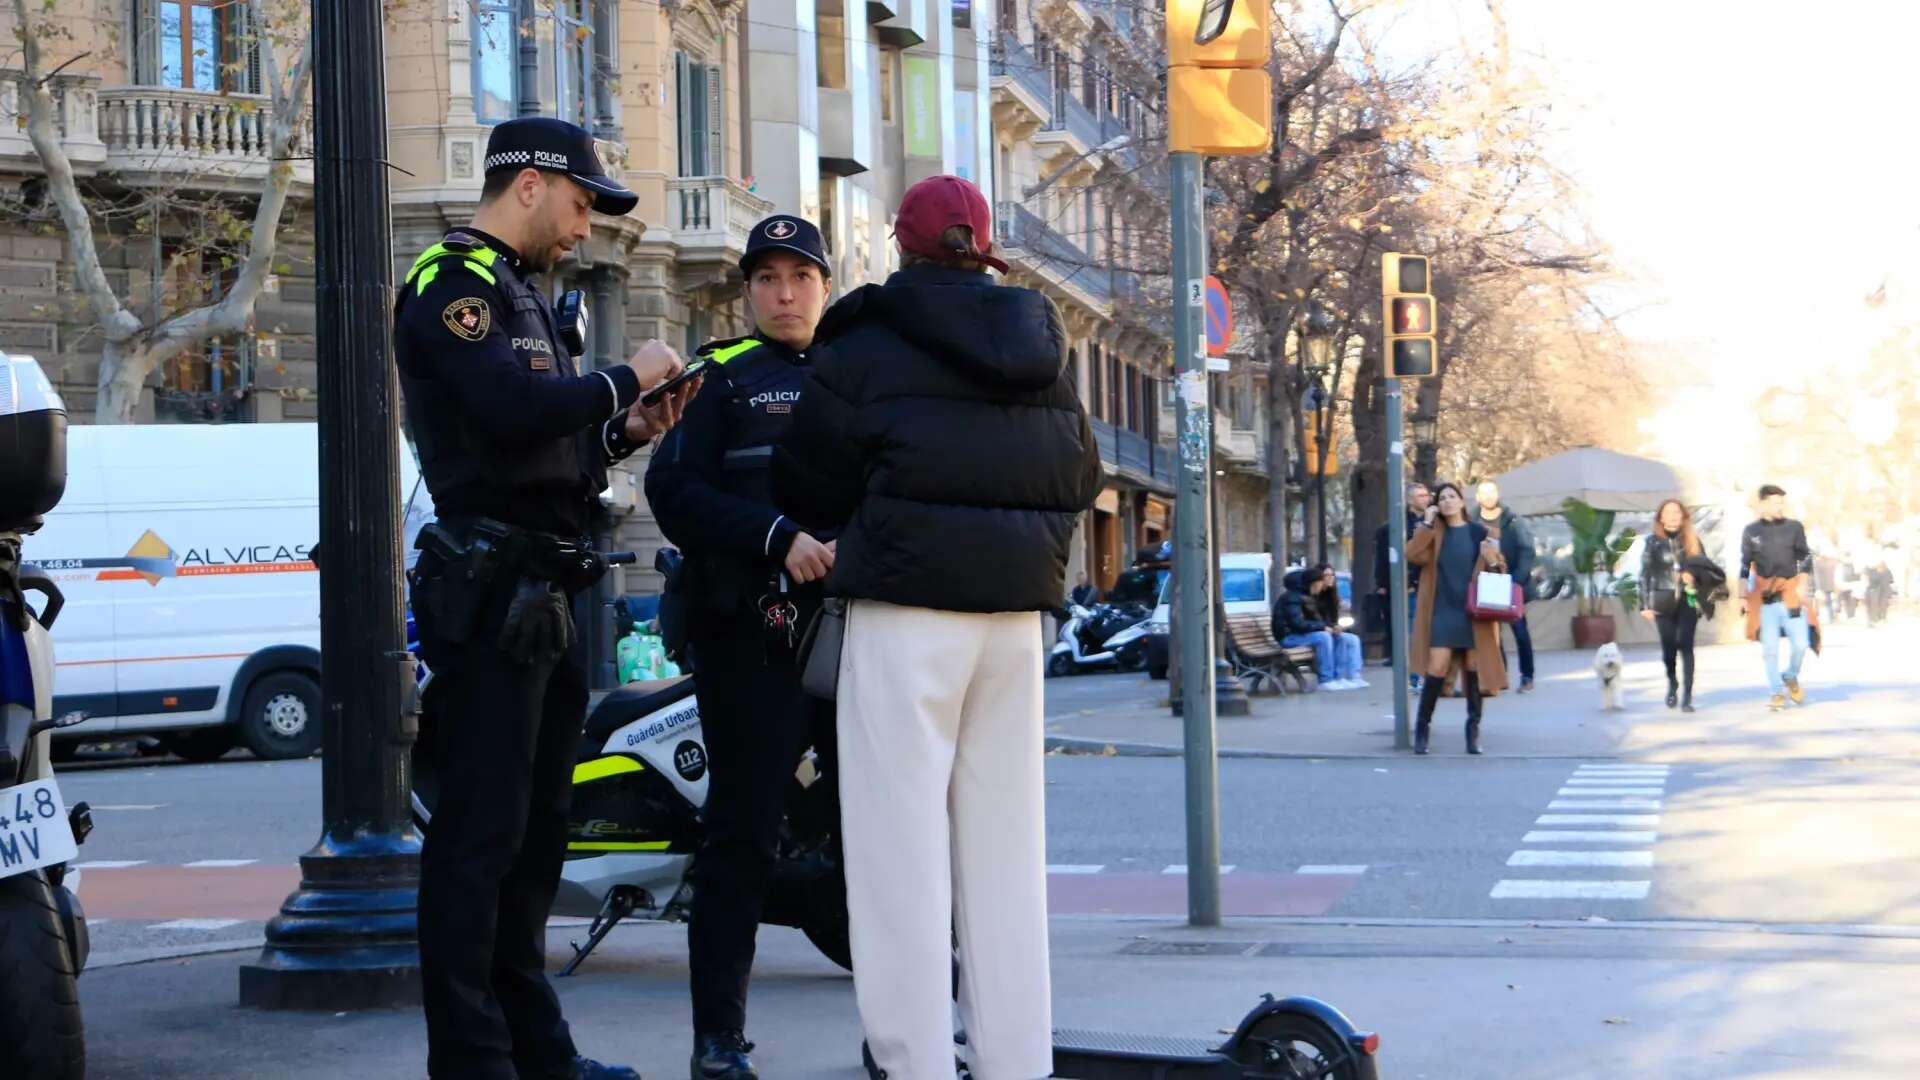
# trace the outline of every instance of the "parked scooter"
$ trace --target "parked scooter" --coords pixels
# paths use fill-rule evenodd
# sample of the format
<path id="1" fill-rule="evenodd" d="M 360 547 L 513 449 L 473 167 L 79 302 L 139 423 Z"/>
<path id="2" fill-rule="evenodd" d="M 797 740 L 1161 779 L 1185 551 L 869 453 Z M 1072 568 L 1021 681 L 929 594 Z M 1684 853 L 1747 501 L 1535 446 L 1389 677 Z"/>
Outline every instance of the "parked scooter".
<path id="1" fill-rule="evenodd" d="M 702 839 L 701 818 L 708 792 L 708 763 L 692 676 L 631 683 L 613 691 L 589 710 L 574 770 L 566 858 L 552 913 L 593 919 L 585 944 L 574 942 L 574 955 L 558 974 L 570 976 L 619 922 L 632 917 L 684 921 L 695 901 L 690 876 Z M 837 842 L 837 793 L 819 757 L 810 753 L 797 771 L 762 922 L 800 929 L 824 956 L 851 970 L 848 917 Z M 433 750 L 435 731 L 458 720 L 440 715 L 429 670 L 420 662 L 422 729 L 413 751 L 413 814 L 422 831 L 429 829 L 440 786 Z M 418 657 L 417 626 L 408 614 L 409 645 Z M 832 732 L 816 733 L 816 746 L 825 746 Z M 632 561 L 624 554 L 607 556 L 610 562 Z"/>
<path id="2" fill-rule="evenodd" d="M 85 1073 L 84 1027 L 76 982 L 90 951 L 85 917 L 75 891 L 79 876 L 67 867 L 93 827 L 86 803 L 66 808 L 52 770 L 50 732 L 85 720 L 83 713 L 57 719 L 51 716 L 54 663 L 50 634 L 64 601 L 56 584 L 39 569 L 22 561 L 24 536 L 38 529 L 42 515 L 56 506 L 66 486 L 65 408 L 33 359 L 0 354 L 0 1053 L 9 1064 L 8 1080 L 79 1080 Z M 30 592 L 42 597 L 37 611 L 26 599 Z"/>
<path id="3" fill-rule="evenodd" d="M 1062 624 L 1047 664 L 1046 675 L 1055 677 L 1090 671 L 1115 669 L 1127 672 L 1143 671 L 1147 664 L 1147 635 L 1145 627 L 1150 610 L 1134 605 L 1097 604 L 1092 607 L 1069 605 L 1069 616 Z"/>

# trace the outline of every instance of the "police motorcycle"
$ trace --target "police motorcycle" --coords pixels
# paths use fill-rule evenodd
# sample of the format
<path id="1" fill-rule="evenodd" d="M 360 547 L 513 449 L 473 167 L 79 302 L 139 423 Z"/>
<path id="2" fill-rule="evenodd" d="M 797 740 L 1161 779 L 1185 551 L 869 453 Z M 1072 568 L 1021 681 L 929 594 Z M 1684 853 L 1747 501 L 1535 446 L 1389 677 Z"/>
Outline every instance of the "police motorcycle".
<path id="1" fill-rule="evenodd" d="M 553 914 L 592 919 L 585 943 L 573 942 L 574 954 L 558 974 L 569 977 L 619 923 L 631 917 L 684 922 L 695 900 L 690 875 L 702 838 L 701 816 L 708 790 L 707 759 L 692 676 L 632 683 L 612 691 L 589 709 L 578 751 L 568 822 L 568 848 Z M 837 799 L 833 781 L 813 755 L 797 771 L 763 922 L 800 929 L 821 953 L 840 967 L 851 970 L 848 918 L 836 841 Z M 412 811 L 419 828 L 429 830 L 439 785 L 429 734 L 437 724 L 458 724 L 457 718 L 438 715 L 430 671 L 419 662 L 422 732 L 413 749 Z M 678 552 L 662 548 L 655 567 L 671 579 L 678 566 Z M 408 612 L 409 647 L 418 656 L 417 626 Z M 610 565 L 634 561 L 631 552 L 601 555 Z"/>
<path id="2" fill-rule="evenodd" d="M 1147 625 L 1151 610 L 1137 605 L 1098 604 L 1093 606 L 1069 605 L 1067 618 L 1062 624 L 1047 663 L 1046 674 L 1050 677 L 1066 676 L 1080 672 L 1115 669 L 1125 672 L 1137 672 L 1146 669 L 1148 656 Z"/>
<path id="3" fill-rule="evenodd" d="M 66 415 L 64 406 L 33 359 L 0 353 L 0 1058 L 9 1062 L 8 1080 L 78 1080 L 85 1072 L 84 1029 L 76 982 L 90 952 L 86 921 L 76 894 L 80 874 L 67 866 L 93 827 L 85 802 L 66 808 L 52 770 L 50 731 L 84 721 L 84 713 L 56 719 L 51 715 L 54 663 L 50 632 L 64 603 L 59 587 L 37 567 L 23 561 L 23 543 L 63 495 L 66 482 Z"/>

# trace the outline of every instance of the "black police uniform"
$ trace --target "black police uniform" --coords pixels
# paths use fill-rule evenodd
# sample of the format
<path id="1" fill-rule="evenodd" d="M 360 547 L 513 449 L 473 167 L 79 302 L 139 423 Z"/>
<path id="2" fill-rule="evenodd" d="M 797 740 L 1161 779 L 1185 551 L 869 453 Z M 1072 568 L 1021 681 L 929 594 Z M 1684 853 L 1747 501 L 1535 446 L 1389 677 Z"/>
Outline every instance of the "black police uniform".
<path id="1" fill-rule="evenodd" d="M 625 412 L 642 390 L 628 366 L 579 374 L 546 300 L 525 278 L 520 255 L 494 236 L 464 228 L 423 253 L 398 291 L 395 342 L 406 413 L 443 534 L 462 546 L 491 531 L 500 556 L 489 581 L 463 582 L 464 568 L 446 554 L 424 549 L 413 577 L 413 603 L 439 721 L 432 735 L 442 785 L 422 853 L 418 912 L 431 1076 L 489 1080 L 631 1075 L 579 1059 L 544 968 L 544 936 L 564 854 L 571 774 L 588 697 L 581 650 L 521 662 L 499 639 L 519 590 L 531 585 L 576 596 L 596 574 L 572 578 L 542 554 L 569 540 L 581 543 L 609 465 L 638 449 L 624 438 Z M 512 138 L 551 134 L 510 130 L 529 120 L 496 128 L 488 160 L 518 161 Z"/>
<path id="2" fill-rule="evenodd" d="M 775 341 L 750 337 L 711 344 L 699 351 L 714 363 L 676 428 L 663 439 L 649 465 L 644 489 L 665 536 L 682 549 L 695 680 L 710 768 L 704 844 L 695 862 L 689 941 L 694 1028 L 701 1037 L 744 1031 L 747 984 L 787 798 L 801 757 L 810 742 L 826 756 L 831 747 L 830 708 L 801 691 L 794 647 L 823 595 L 820 581 L 802 586 L 786 581 L 783 562 L 801 527 L 774 509 L 770 483 L 771 448 L 785 432 L 805 381 L 810 356 Z M 769 247 L 786 247 L 823 262 L 812 226 L 797 218 L 775 217 L 755 227 L 744 264 Z"/>

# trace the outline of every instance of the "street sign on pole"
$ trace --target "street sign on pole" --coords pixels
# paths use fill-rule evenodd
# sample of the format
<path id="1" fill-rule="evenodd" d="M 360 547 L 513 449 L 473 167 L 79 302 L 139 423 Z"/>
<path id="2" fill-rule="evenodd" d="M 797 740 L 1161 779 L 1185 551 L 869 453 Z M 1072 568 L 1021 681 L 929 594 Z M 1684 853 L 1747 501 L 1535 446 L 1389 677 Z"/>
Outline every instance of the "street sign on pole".
<path id="1" fill-rule="evenodd" d="M 1176 594 L 1186 783 L 1189 924 L 1214 927 L 1220 923 L 1220 870 L 1216 746 L 1215 632 L 1213 598 L 1214 561 L 1211 540 L 1212 469 L 1210 459 L 1212 419 L 1208 376 L 1211 305 L 1175 304 L 1175 341 L 1194 344 L 1195 348 L 1176 348 L 1177 467 L 1174 584 Z M 1201 156 L 1188 153 L 1171 154 L 1174 294 L 1193 297 L 1206 263 L 1204 188 Z"/>
<path id="2" fill-rule="evenodd" d="M 1227 289 L 1217 277 L 1208 275 L 1204 283 L 1206 316 L 1205 321 L 1207 352 L 1212 357 L 1226 356 L 1231 340 L 1233 322 L 1232 305 Z"/>

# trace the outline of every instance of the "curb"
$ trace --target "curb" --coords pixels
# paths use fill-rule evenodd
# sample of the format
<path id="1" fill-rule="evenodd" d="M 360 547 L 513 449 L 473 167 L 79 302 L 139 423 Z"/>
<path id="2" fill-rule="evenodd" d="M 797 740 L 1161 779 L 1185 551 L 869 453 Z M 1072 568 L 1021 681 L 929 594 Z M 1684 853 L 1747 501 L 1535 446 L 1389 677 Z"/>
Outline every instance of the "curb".
<path id="1" fill-rule="evenodd" d="M 216 942 L 115 951 L 90 956 L 83 973 L 128 966 L 213 954 L 260 950 L 266 943 L 262 936 L 246 939 L 232 939 Z"/>
<path id="2" fill-rule="evenodd" d="M 1049 735 L 1045 737 L 1044 751 L 1051 754 L 1083 756 L 1140 757 L 1183 757 L 1185 748 L 1176 745 L 1092 739 L 1073 736 Z M 1396 760 L 1414 757 L 1411 751 L 1339 752 L 1286 751 L 1245 748 L 1222 747 L 1217 749 L 1216 756 L 1222 759 L 1293 760 Z M 1547 753 L 1537 754 L 1511 754 L 1489 753 L 1483 757 L 1496 760 L 1570 761 L 1625 761 L 1617 754 Z"/>

